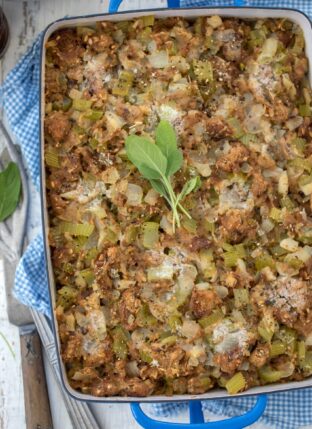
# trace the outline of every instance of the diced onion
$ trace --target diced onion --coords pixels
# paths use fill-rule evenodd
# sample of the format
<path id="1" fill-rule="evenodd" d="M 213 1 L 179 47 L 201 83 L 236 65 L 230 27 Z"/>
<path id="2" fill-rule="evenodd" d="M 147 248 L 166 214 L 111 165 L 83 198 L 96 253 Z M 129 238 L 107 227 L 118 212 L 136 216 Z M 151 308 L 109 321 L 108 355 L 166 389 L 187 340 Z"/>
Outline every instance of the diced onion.
<path id="1" fill-rule="evenodd" d="M 115 184 L 118 180 L 120 178 L 118 170 L 114 167 L 111 167 L 107 169 L 102 173 L 102 179 L 104 183 L 109 184 Z"/>
<path id="2" fill-rule="evenodd" d="M 209 177 L 211 174 L 211 169 L 209 164 L 207 163 L 192 162 L 192 163 L 197 170 L 201 176 L 205 177 Z"/>
<path id="3" fill-rule="evenodd" d="M 107 111 L 105 114 L 106 121 L 109 131 L 113 132 L 122 128 L 125 124 L 125 120 L 113 112 Z"/>
<path id="4" fill-rule="evenodd" d="M 228 288 L 224 286 L 220 285 L 216 285 L 214 288 L 217 294 L 222 300 L 224 298 L 228 295 L 229 291 L 228 293 Z"/>
<path id="5" fill-rule="evenodd" d="M 148 268 L 147 271 L 147 277 L 149 282 L 159 281 L 164 280 L 171 280 L 174 274 L 173 265 L 167 261 L 163 261 L 165 262 L 159 266 L 155 267 Z"/>
<path id="6" fill-rule="evenodd" d="M 69 96 L 72 100 L 77 99 L 81 99 L 82 97 L 82 92 L 77 90 L 78 89 L 72 88 L 69 93 Z"/>
<path id="7" fill-rule="evenodd" d="M 307 196 L 312 194 L 312 182 L 310 183 L 306 183 L 308 184 L 302 185 L 300 186 L 300 190 Z"/>
<path id="8" fill-rule="evenodd" d="M 163 215 L 160 222 L 160 227 L 169 235 L 173 235 L 173 228 L 171 218 L 169 221 L 168 216 L 169 215 Z"/>
<path id="9" fill-rule="evenodd" d="M 190 339 L 195 337 L 200 333 L 200 329 L 201 329 L 199 324 L 192 320 L 184 320 L 182 325 L 180 329 L 180 333 L 185 337 Z"/>
<path id="10" fill-rule="evenodd" d="M 280 243 L 280 247 L 281 247 L 286 250 L 290 252 L 295 252 L 298 248 L 299 243 L 295 240 L 291 238 L 285 238 L 287 239 L 283 239 Z"/>
<path id="11" fill-rule="evenodd" d="M 301 125 L 302 125 L 303 121 L 303 117 L 299 116 L 293 118 L 291 118 L 285 123 L 286 127 L 291 131 L 295 130 L 296 129 Z"/>
<path id="12" fill-rule="evenodd" d="M 141 186 L 135 184 L 129 183 L 128 184 L 126 193 L 127 199 L 127 205 L 133 206 L 137 206 L 141 204 L 143 196 L 143 191 L 141 187 Z"/>
<path id="13" fill-rule="evenodd" d="M 159 197 L 159 193 L 153 189 L 150 189 L 147 193 L 144 199 L 144 201 L 150 205 L 155 205 L 157 202 Z"/>
<path id="14" fill-rule="evenodd" d="M 267 63 L 272 61 L 276 53 L 278 46 L 278 40 L 272 37 L 266 39 L 263 45 L 262 50 L 262 51 L 258 57 L 258 62 L 262 64 Z"/>
<path id="15" fill-rule="evenodd" d="M 150 63 L 153 68 L 158 68 L 160 69 L 168 67 L 170 65 L 169 61 L 169 57 L 167 51 L 157 51 L 159 52 L 154 52 L 150 55 L 148 57 Z"/>
<path id="16" fill-rule="evenodd" d="M 214 15 L 215 16 L 208 17 L 207 20 L 207 24 L 213 28 L 214 29 L 222 25 L 222 20 L 220 16 Z"/>
<path id="17" fill-rule="evenodd" d="M 283 195 L 287 195 L 288 191 L 289 184 L 287 171 L 283 171 L 279 178 L 278 187 L 278 192 Z"/>

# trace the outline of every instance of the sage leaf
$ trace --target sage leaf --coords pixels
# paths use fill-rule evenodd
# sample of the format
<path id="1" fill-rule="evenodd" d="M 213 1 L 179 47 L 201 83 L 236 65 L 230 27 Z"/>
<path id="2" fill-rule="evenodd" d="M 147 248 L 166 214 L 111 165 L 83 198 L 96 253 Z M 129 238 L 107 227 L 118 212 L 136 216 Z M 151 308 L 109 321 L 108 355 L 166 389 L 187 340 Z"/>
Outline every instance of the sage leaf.
<path id="1" fill-rule="evenodd" d="M 20 196 L 21 188 L 21 182 L 20 173 L 18 167 L 16 163 L 10 162 L 4 171 L 0 172 L 0 221 L 2 222 L 12 214 L 15 210 L 18 204 Z"/>
<path id="2" fill-rule="evenodd" d="M 181 151 L 177 147 L 177 139 L 175 130 L 172 126 L 168 121 L 162 120 L 158 125 L 156 129 L 156 144 L 160 149 L 163 154 L 167 160 L 167 169 L 166 174 L 168 178 L 181 168 L 183 161 L 183 156 Z"/>
<path id="3" fill-rule="evenodd" d="M 167 177 L 169 177 L 177 172 L 181 167 L 183 163 L 183 155 L 181 151 L 182 150 L 177 149 L 169 155 L 167 159 L 167 168 L 166 173 Z"/>
<path id="4" fill-rule="evenodd" d="M 174 129 L 169 122 L 165 120 L 161 120 L 157 126 L 155 135 L 156 137 L 156 145 L 159 147 L 166 158 L 174 151 L 177 149 L 177 141 L 176 134 Z"/>
<path id="5" fill-rule="evenodd" d="M 178 201 L 180 201 L 182 200 L 189 194 L 193 191 L 196 190 L 198 190 L 201 185 L 201 181 L 198 175 L 185 183 L 183 187 L 181 192 L 178 197 Z"/>
<path id="6" fill-rule="evenodd" d="M 167 194 L 166 189 L 162 182 L 161 182 L 158 180 L 150 180 L 150 182 L 153 188 L 162 196 L 167 198 Z"/>
<path id="7" fill-rule="evenodd" d="M 167 160 L 157 145 L 153 143 L 148 139 L 144 137 L 132 135 L 126 138 L 126 149 L 127 155 L 129 159 L 138 169 L 143 176 L 148 179 L 159 179 L 166 175 L 167 164 Z"/>

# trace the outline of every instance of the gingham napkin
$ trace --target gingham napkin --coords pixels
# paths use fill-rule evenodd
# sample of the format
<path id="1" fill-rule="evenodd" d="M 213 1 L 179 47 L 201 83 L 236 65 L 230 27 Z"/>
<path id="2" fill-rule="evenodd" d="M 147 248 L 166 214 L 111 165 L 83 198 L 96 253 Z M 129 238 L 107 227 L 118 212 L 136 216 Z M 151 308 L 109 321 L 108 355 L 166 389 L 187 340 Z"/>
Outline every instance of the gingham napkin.
<path id="1" fill-rule="evenodd" d="M 39 169 L 39 81 L 40 59 L 40 46 L 42 35 L 40 35 L 31 48 L 9 74 L 0 90 L 0 101 L 3 106 L 5 114 L 12 132 L 20 145 L 32 180 L 38 190 L 40 182 Z M 50 311 L 42 233 L 30 243 L 17 268 L 14 292 L 16 297 L 22 302 L 49 316 Z M 268 406 L 262 419 L 264 423 L 279 429 L 296 429 L 312 423 L 312 389 L 301 390 L 275 394 L 269 396 Z M 235 416 L 243 413 L 253 406 L 255 401 L 253 397 L 203 402 L 204 409 L 217 415 Z M 312 0 L 271 0 L 267 1 L 255 0 L 245 0 L 245 6 L 288 7 L 300 9 L 312 18 Z M 154 414 L 167 417 L 176 415 L 187 407 L 187 403 L 167 403 L 152 405 Z M 230 6 L 238 4 L 238 0 L 223 1 L 219 0 L 202 1 L 196 0 L 181 0 L 181 6 L 187 7 L 196 6 Z"/>

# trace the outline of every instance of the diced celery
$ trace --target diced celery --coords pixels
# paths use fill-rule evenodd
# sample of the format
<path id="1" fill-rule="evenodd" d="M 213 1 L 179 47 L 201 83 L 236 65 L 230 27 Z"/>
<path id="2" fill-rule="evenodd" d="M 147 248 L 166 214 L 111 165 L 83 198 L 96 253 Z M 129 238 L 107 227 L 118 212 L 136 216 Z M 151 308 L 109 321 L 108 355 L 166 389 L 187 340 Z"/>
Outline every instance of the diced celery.
<path id="1" fill-rule="evenodd" d="M 187 218 L 183 220 L 182 223 L 183 228 L 187 230 L 189 232 L 193 234 L 195 234 L 197 230 L 197 222 L 193 219 L 189 219 Z"/>
<path id="2" fill-rule="evenodd" d="M 268 267 L 269 267 L 274 270 L 276 266 L 276 264 L 273 258 L 268 254 L 263 254 L 255 258 L 255 267 L 257 271 L 261 271 L 263 268 Z"/>
<path id="3" fill-rule="evenodd" d="M 240 244 L 232 246 L 232 249 L 224 253 L 223 252 L 222 258 L 223 256 L 225 266 L 229 268 L 230 267 L 236 266 L 238 259 L 244 259 L 246 256 L 246 252 L 243 244 Z"/>
<path id="4" fill-rule="evenodd" d="M 80 274 L 85 281 L 86 281 L 88 285 L 91 285 L 93 282 L 95 278 L 95 276 L 93 270 L 89 269 L 85 269 L 85 270 L 80 271 Z"/>
<path id="5" fill-rule="evenodd" d="M 300 190 L 306 195 L 310 195 L 312 192 L 312 176 L 310 175 L 303 175 L 299 178 L 298 182 Z"/>
<path id="6" fill-rule="evenodd" d="M 86 131 L 84 128 L 76 124 L 75 123 L 72 129 L 76 134 L 81 135 L 85 135 Z"/>
<path id="7" fill-rule="evenodd" d="M 131 22 L 129 21 L 119 21 L 121 22 L 117 22 L 116 25 L 117 28 L 123 31 L 127 31 L 129 28 Z"/>
<path id="8" fill-rule="evenodd" d="M 94 225 L 92 224 L 87 223 L 79 224 L 63 222 L 59 224 L 59 228 L 60 232 L 64 233 L 68 233 L 74 235 L 81 236 L 85 236 L 87 237 L 91 235 L 94 230 Z"/>
<path id="9" fill-rule="evenodd" d="M 265 315 L 260 322 L 258 326 L 258 332 L 263 339 L 267 342 L 269 343 L 271 340 L 274 334 L 275 330 L 275 322 L 273 317 L 268 315 Z"/>
<path id="10" fill-rule="evenodd" d="M 195 60 L 193 60 L 193 67 L 194 73 L 196 77 L 199 82 L 212 82 L 213 80 L 213 70 L 211 62 L 207 61 Z"/>
<path id="11" fill-rule="evenodd" d="M 97 31 L 93 28 L 89 27 L 77 27 L 77 35 L 81 37 L 88 36 L 89 36 L 95 33 Z"/>
<path id="12" fill-rule="evenodd" d="M 282 220 L 282 215 L 281 210 L 275 207 L 272 207 L 268 216 L 276 222 L 281 222 Z"/>
<path id="13" fill-rule="evenodd" d="M 236 394 L 242 391 L 246 388 L 247 384 L 245 379 L 242 373 L 241 372 L 237 372 L 230 380 L 229 379 L 225 385 L 226 388 L 229 394 Z"/>
<path id="14" fill-rule="evenodd" d="M 277 338 L 284 343 L 283 344 L 286 346 L 286 350 L 287 354 L 293 354 L 295 350 L 296 344 L 297 335 L 295 330 L 292 329 L 287 327 L 281 327 L 277 334 L 276 333 L 276 338 Z"/>
<path id="15" fill-rule="evenodd" d="M 307 142 L 304 138 L 301 138 L 297 137 L 291 141 L 291 146 L 293 146 L 298 154 L 302 156 L 303 156 L 305 148 L 306 148 Z"/>
<path id="16" fill-rule="evenodd" d="M 204 220 L 204 227 L 206 231 L 210 233 L 214 233 L 216 228 L 215 223 L 213 222 L 207 221 L 209 220 Z"/>
<path id="17" fill-rule="evenodd" d="M 128 71 L 122 71 L 119 76 L 118 80 L 116 84 L 113 88 L 112 91 L 113 95 L 122 96 L 127 96 L 132 85 L 134 80 L 134 75 L 132 72 Z"/>
<path id="18" fill-rule="evenodd" d="M 144 44 L 148 44 L 151 39 L 150 36 L 152 32 L 152 29 L 149 27 L 145 27 L 139 34 L 138 32 L 137 38 L 140 42 Z"/>
<path id="19" fill-rule="evenodd" d="M 300 106 L 299 104 L 299 114 L 304 117 L 311 117 L 312 115 L 312 110 L 310 105 L 305 104 L 301 104 Z"/>
<path id="20" fill-rule="evenodd" d="M 141 349 L 140 348 L 139 352 L 141 360 L 146 363 L 150 364 L 153 360 L 153 359 L 149 353 Z"/>
<path id="21" fill-rule="evenodd" d="M 304 266 L 304 262 L 299 259 L 295 257 L 291 257 L 291 255 L 287 255 L 284 260 L 288 265 L 294 269 L 300 270 L 298 269 L 300 269 Z"/>
<path id="22" fill-rule="evenodd" d="M 136 239 L 138 235 L 139 229 L 137 226 L 130 225 L 126 230 L 124 235 L 124 239 L 125 243 L 130 244 L 132 244 Z"/>
<path id="23" fill-rule="evenodd" d="M 200 268 L 202 272 L 204 278 L 213 278 L 215 275 L 217 271 L 216 266 L 213 255 L 212 250 L 208 249 L 203 249 L 199 252 L 200 264 Z"/>
<path id="24" fill-rule="evenodd" d="M 312 351 L 306 351 L 305 358 L 302 362 L 301 361 L 300 367 L 306 375 L 311 375 L 312 373 Z"/>
<path id="25" fill-rule="evenodd" d="M 285 353 L 286 349 L 286 345 L 283 342 L 279 341 L 273 341 L 271 345 L 270 346 L 270 357 L 273 358 L 280 355 Z"/>
<path id="26" fill-rule="evenodd" d="M 153 26 L 155 21 L 155 17 L 152 15 L 148 15 L 150 16 L 143 16 L 142 18 L 143 26 L 146 27 Z"/>
<path id="27" fill-rule="evenodd" d="M 243 129 L 238 119 L 234 117 L 230 118 L 227 121 L 233 132 L 233 137 L 239 139 L 245 134 Z"/>
<path id="28" fill-rule="evenodd" d="M 253 142 L 257 142 L 258 139 L 256 135 L 252 134 L 244 134 L 240 137 L 240 141 L 245 145 L 248 146 Z"/>
<path id="29" fill-rule="evenodd" d="M 293 202 L 289 196 L 285 196 L 279 201 L 281 202 L 281 206 L 286 208 L 288 211 L 292 211 L 295 207 L 295 203 Z"/>
<path id="30" fill-rule="evenodd" d="M 201 35 L 203 33 L 204 23 L 204 18 L 202 17 L 200 17 L 196 19 L 194 25 L 194 31 L 197 36 Z"/>
<path id="31" fill-rule="evenodd" d="M 58 152 L 54 149 L 50 148 L 52 149 L 48 149 L 45 153 L 45 161 L 46 163 L 49 167 L 58 168 L 60 167 L 59 157 Z"/>
<path id="32" fill-rule="evenodd" d="M 241 289 L 234 289 L 234 298 L 235 306 L 236 308 L 240 308 L 246 306 L 248 303 L 249 305 L 249 293 L 248 289 L 243 288 Z"/>
<path id="33" fill-rule="evenodd" d="M 217 205 L 219 202 L 219 195 L 215 188 L 210 188 L 208 192 L 208 199 L 209 203 L 213 206 Z"/>
<path id="34" fill-rule="evenodd" d="M 103 116 L 103 112 L 98 110 L 89 110 L 91 111 L 87 111 L 85 115 L 83 116 L 87 119 L 94 121 L 100 120 Z"/>
<path id="35" fill-rule="evenodd" d="M 62 306 L 65 310 L 71 306 L 74 302 L 78 294 L 78 290 L 70 286 L 63 286 L 62 288 L 57 291 L 57 306 Z"/>
<path id="36" fill-rule="evenodd" d="M 309 158 L 306 159 L 302 158 L 296 158 L 289 162 L 289 164 L 290 166 L 304 170 L 305 170 L 309 173 L 311 173 L 312 167 L 312 160 Z"/>
<path id="37" fill-rule="evenodd" d="M 99 145 L 99 141 L 97 139 L 93 138 L 89 140 L 89 144 L 91 147 L 91 148 L 95 150 Z"/>
<path id="38" fill-rule="evenodd" d="M 198 322 L 202 328 L 206 329 L 204 328 L 210 327 L 222 320 L 224 317 L 224 315 L 222 311 L 220 310 L 215 310 L 211 315 L 201 318 Z"/>
<path id="39" fill-rule="evenodd" d="M 175 335 L 171 335 L 169 336 L 168 336 L 160 341 L 160 346 L 167 346 L 171 347 L 169 346 L 176 344 L 177 338 L 177 336 Z"/>
<path id="40" fill-rule="evenodd" d="M 252 30 L 249 34 L 250 39 L 249 42 L 249 46 L 252 48 L 258 47 L 263 45 L 263 44 L 266 39 L 267 30 L 264 26 L 260 28 Z"/>
<path id="41" fill-rule="evenodd" d="M 72 105 L 73 109 L 79 111 L 84 112 L 90 109 L 91 109 L 92 104 L 93 102 L 92 100 L 80 99 L 74 99 Z"/>
<path id="42" fill-rule="evenodd" d="M 122 359 L 126 359 L 128 352 L 128 345 L 129 335 L 127 331 L 121 326 L 116 326 L 112 331 L 113 344 L 112 348 L 117 358 Z"/>
<path id="43" fill-rule="evenodd" d="M 301 31 L 300 33 L 296 34 L 295 39 L 295 41 L 293 47 L 292 46 L 291 51 L 295 54 L 299 54 L 304 50 L 305 44 L 304 37 Z"/>
<path id="44" fill-rule="evenodd" d="M 144 222 L 141 229 L 142 235 L 142 243 L 144 247 L 148 249 L 152 249 L 155 248 L 158 243 L 159 237 L 159 224 L 155 222 Z"/>
<path id="45" fill-rule="evenodd" d="M 61 110 L 65 112 L 69 110 L 70 109 L 72 105 L 72 101 L 71 99 L 67 97 L 62 97 L 64 98 L 60 101 L 57 101 L 53 102 L 53 110 Z"/>
<path id="46" fill-rule="evenodd" d="M 271 253 L 276 257 L 279 257 L 284 255 L 288 252 L 286 250 L 282 248 L 278 245 L 279 246 L 275 246 L 270 249 Z"/>
<path id="47" fill-rule="evenodd" d="M 140 308 L 137 314 L 136 321 L 139 326 L 144 327 L 150 327 L 155 325 L 156 323 L 157 325 L 157 320 L 150 312 L 148 304 L 144 303 Z"/>
<path id="48" fill-rule="evenodd" d="M 284 371 L 276 370 L 273 369 L 269 366 L 267 365 L 259 369 L 259 373 L 261 380 L 267 383 L 273 383 L 285 377 L 285 375 Z"/>
<path id="49" fill-rule="evenodd" d="M 180 316 L 174 315 L 173 315 L 168 318 L 168 324 L 171 330 L 175 332 L 178 329 L 176 328 L 182 324 L 182 322 Z"/>
<path id="50" fill-rule="evenodd" d="M 305 360 L 306 356 L 306 346 L 304 341 L 298 341 L 297 345 L 297 349 L 299 365 L 303 364 Z"/>

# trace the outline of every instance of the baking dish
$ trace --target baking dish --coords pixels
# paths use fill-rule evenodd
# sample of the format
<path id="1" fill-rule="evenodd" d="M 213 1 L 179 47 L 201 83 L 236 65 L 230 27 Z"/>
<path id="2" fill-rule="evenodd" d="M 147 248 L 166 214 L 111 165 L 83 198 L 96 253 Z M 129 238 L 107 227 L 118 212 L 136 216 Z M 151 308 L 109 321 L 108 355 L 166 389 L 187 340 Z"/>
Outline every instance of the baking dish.
<path id="1" fill-rule="evenodd" d="M 215 15 L 245 18 L 286 18 L 296 22 L 303 30 L 305 36 L 307 53 L 310 63 L 310 82 L 311 80 L 312 30 L 310 22 L 304 14 L 295 10 L 283 9 L 272 9 L 266 8 L 260 9 L 244 8 L 240 9 L 234 8 L 196 8 L 192 9 L 164 9 L 152 11 L 156 17 L 179 16 L 194 18 L 200 16 Z M 128 12 L 115 14 L 94 15 L 94 16 L 63 19 L 52 24 L 47 28 L 43 40 L 42 53 L 41 88 L 43 88 L 44 82 L 44 67 L 45 57 L 44 46 L 46 41 L 54 31 L 61 28 L 79 25 L 87 25 L 97 20 L 103 20 L 118 21 L 132 19 L 130 18 L 146 15 L 147 11 Z M 147 398 L 123 398 L 118 397 L 94 398 L 93 396 L 81 394 L 73 390 L 67 382 L 64 368 L 60 358 L 59 358 L 64 386 L 69 393 L 77 399 L 98 402 L 143 402 L 154 402 L 167 401 L 171 399 L 164 396 L 155 396 Z M 303 381 L 284 384 L 276 384 L 272 386 L 258 387 L 250 389 L 247 394 L 246 392 L 236 396 L 252 395 L 270 392 L 300 388 L 311 386 L 311 378 Z M 174 396 L 174 401 L 184 400 L 225 398 L 228 395 L 222 390 L 215 390 L 198 396 L 188 395 Z M 48 268 L 51 303 L 54 306 L 55 299 L 53 274 L 47 237 L 45 234 L 45 240 L 46 256 L 48 263 Z M 45 195 L 45 176 L 43 159 L 42 155 L 42 164 L 41 187 L 43 206 L 43 223 L 47 232 L 48 226 L 47 206 Z M 43 148 L 43 126 L 42 126 L 44 114 L 43 107 L 44 106 L 43 91 L 41 91 L 42 95 L 41 112 L 41 139 Z M 258 409 L 263 408 L 265 400 L 262 398 L 258 404 Z M 110 11 L 114 11 L 114 6 L 118 5 L 122 2 L 112 2 Z M 58 336 L 56 334 L 56 342 L 59 352 L 60 348 Z M 169 2 L 169 6 L 177 6 L 177 2 Z M 57 325 L 54 319 L 54 329 L 57 333 Z M 236 426 L 232 420 L 231 427 L 244 427 L 242 426 Z M 135 410 L 140 413 L 139 409 Z"/>

